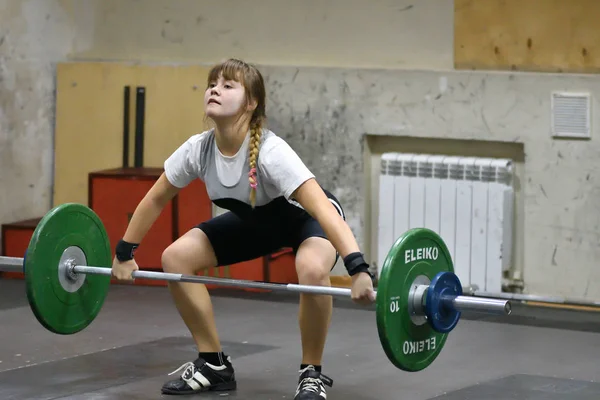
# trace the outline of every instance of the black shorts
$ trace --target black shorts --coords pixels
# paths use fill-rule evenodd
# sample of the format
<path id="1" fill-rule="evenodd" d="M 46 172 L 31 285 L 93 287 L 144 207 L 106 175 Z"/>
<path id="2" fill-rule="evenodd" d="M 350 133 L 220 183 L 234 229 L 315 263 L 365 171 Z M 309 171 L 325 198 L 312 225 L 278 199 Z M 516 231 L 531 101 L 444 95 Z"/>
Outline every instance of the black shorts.
<path id="1" fill-rule="evenodd" d="M 303 241 L 311 237 L 317 237 L 328 238 L 317 220 L 305 211 L 286 201 L 285 208 L 289 207 L 288 218 L 281 218 L 281 209 L 277 218 L 272 221 L 259 220 L 247 218 L 243 219 L 229 211 L 202 223 L 196 226 L 206 234 L 212 246 L 216 256 L 218 266 L 229 265 L 258 258 L 275 252 L 283 248 L 292 248 L 294 255 Z M 345 215 L 339 202 L 329 191 L 323 190 L 341 216 L 345 219 Z M 335 265 L 339 255 L 336 251 L 336 258 L 331 270 Z"/>

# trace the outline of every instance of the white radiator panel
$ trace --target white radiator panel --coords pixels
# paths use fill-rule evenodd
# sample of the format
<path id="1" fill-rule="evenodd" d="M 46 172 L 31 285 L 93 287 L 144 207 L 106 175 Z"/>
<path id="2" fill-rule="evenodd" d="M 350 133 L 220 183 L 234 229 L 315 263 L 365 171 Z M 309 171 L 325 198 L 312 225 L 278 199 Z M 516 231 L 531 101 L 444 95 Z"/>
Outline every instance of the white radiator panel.
<path id="1" fill-rule="evenodd" d="M 471 241 L 470 278 L 471 282 L 486 282 L 488 272 L 487 263 L 487 241 L 488 237 L 487 233 L 488 213 L 489 204 L 488 199 L 489 183 L 482 180 L 481 172 L 487 162 L 484 160 L 475 160 L 475 163 L 466 175 L 467 179 L 472 180 L 472 203 L 471 226 Z"/>
<path id="2" fill-rule="evenodd" d="M 394 211 L 395 213 L 395 175 L 400 171 L 393 171 L 396 154 L 385 154 L 382 156 L 379 195 L 378 228 L 378 269 L 382 266 L 386 256 L 393 244 L 395 240 L 398 236 L 394 230 L 395 226 Z M 399 197 L 398 201 L 403 201 Z"/>
<path id="3" fill-rule="evenodd" d="M 411 156 L 399 154 L 395 159 L 397 176 L 394 176 L 393 180 L 395 187 L 395 201 L 392 205 L 395 211 L 393 220 L 394 226 L 394 238 L 401 237 L 402 233 L 408 230 L 410 225 L 410 206 L 409 197 L 405 194 L 410 193 L 410 183 L 411 177 L 402 175 L 402 167 L 404 160 Z"/>
<path id="4" fill-rule="evenodd" d="M 419 176 L 420 163 L 421 163 L 427 159 L 421 155 L 415 155 L 408 161 L 409 165 L 409 173 L 411 177 L 409 193 L 410 193 L 409 204 L 410 204 L 409 225 L 411 229 L 415 227 L 420 227 L 424 226 L 425 206 L 425 178 Z"/>
<path id="5" fill-rule="evenodd" d="M 481 291 L 501 292 L 502 272 L 510 267 L 512 244 L 512 227 L 514 192 L 512 186 L 512 160 L 466 157 L 455 157 L 421 154 L 386 153 L 382 158 L 379 199 L 378 260 L 379 272 L 390 248 L 398 237 L 411 228 L 427 227 L 441 236 L 450 251 L 456 273 L 464 285 L 477 285 Z"/>
<path id="6" fill-rule="evenodd" d="M 447 158 L 442 161 L 443 165 L 442 167 L 445 172 L 441 181 L 440 218 L 440 230 L 436 231 L 442 237 L 448 248 L 451 254 L 452 260 L 456 259 L 456 238 L 457 200 L 457 178 L 449 178 L 450 165 L 458 164 L 458 158 Z"/>
<path id="7" fill-rule="evenodd" d="M 489 183 L 489 199 L 488 203 L 489 211 L 488 234 L 487 263 L 489 272 L 486 278 L 487 287 L 496 288 L 501 287 L 501 278 L 497 278 L 502 272 L 510 268 L 512 253 L 512 245 L 513 229 L 512 222 L 513 216 L 514 194 L 513 188 L 506 183 L 512 182 L 512 174 L 503 171 L 502 162 L 499 160 L 492 162 L 492 169 L 496 172 L 495 181 Z"/>
<path id="8" fill-rule="evenodd" d="M 425 227 L 439 233 L 441 222 L 441 207 L 440 200 L 442 187 L 441 184 L 441 179 L 439 178 L 440 168 L 436 170 L 434 168 L 435 165 L 439 165 L 442 161 L 442 157 L 430 157 L 425 164 L 426 168 L 424 171 L 424 177 L 426 174 L 425 185 Z"/>
<path id="9" fill-rule="evenodd" d="M 493 287 L 499 287 L 501 283 L 496 275 L 501 274 L 503 267 L 503 249 L 501 245 L 505 240 L 503 229 L 503 225 L 505 197 L 505 192 L 509 193 L 503 185 L 494 183 L 490 183 L 489 192 L 489 210 L 490 218 L 488 224 L 488 232 L 487 255 L 486 260 L 487 268 L 490 272 L 486 278 L 486 285 Z"/>

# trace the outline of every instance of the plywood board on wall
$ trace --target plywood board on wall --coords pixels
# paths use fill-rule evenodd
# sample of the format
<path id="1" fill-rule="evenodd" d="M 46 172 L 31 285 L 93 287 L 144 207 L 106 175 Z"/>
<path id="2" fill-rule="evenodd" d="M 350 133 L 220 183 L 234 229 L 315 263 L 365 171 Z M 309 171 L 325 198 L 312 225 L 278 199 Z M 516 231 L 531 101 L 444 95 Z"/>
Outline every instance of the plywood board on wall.
<path id="1" fill-rule="evenodd" d="M 144 161 L 144 165 L 150 167 L 162 167 L 165 159 L 169 157 L 173 151 L 192 135 L 201 132 L 208 127 L 205 121 L 203 100 L 209 69 L 205 67 L 193 66 L 179 66 L 141 67 L 136 67 L 137 84 L 146 87 L 146 111 Z"/>
<path id="2" fill-rule="evenodd" d="M 455 30 L 454 41 L 455 69 L 510 70 L 553 72 L 600 73 L 600 0 L 455 0 Z"/>
<path id="3" fill-rule="evenodd" d="M 190 136 L 205 129 L 203 99 L 208 71 L 207 67 L 193 66 L 148 66 L 117 63 L 64 63 L 57 66 L 57 101 L 56 110 L 54 188 L 53 205 L 69 202 L 88 203 L 88 174 L 92 171 L 122 167 L 123 132 L 124 86 L 131 86 L 129 107 L 130 113 L 130 166 L 133 166 L 133 157 L 135 126 L 135 97 L 136 87 L 144 87 L 146 92 L 144 155 L 144 167 L 162 167 L 164 160 Z"/>

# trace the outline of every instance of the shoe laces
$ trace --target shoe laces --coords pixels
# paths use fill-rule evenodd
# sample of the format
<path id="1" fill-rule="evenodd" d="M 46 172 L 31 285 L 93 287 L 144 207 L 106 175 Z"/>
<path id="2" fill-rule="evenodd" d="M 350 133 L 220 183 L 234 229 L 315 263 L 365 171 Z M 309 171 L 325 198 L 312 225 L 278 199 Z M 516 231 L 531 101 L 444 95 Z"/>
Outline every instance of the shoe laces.
<path id="1" fill-rule="evenodd" d="M 185 370 L 182 374 L 182 378 L 187 381 L 186 376 L 193 376 L 193 375 L 195 368 L 195 364 L 192 362 L 186 362 L 177 369 L 174 371 L 168 374 L 168 375 L 172 375 L 182 370 Z"/>
<path id="2" fill-rule="evenodd" d="M 314 378 L 309 377 L 305 378 L 301 381 L 300 386 L 301 390 L 314 392 L 315 393 L 320 393 L 322 389 L 322 385 L 323 385 L 320 379 L 318 378 Z"/>

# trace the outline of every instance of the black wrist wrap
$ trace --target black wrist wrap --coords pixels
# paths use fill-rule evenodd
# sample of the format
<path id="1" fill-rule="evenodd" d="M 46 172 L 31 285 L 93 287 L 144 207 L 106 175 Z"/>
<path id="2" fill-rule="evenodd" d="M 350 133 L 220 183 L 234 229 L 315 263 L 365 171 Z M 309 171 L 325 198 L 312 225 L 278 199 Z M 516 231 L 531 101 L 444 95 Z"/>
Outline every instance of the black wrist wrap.
<path id="1" fill-rule="evenodd" d="M 356 252 L 348 255 L 343 259 L 346 268 L 350 276 L 354 275 L 361 272 L 365 272 L 369 273 L 368 269 L 369 267 L 364 258 L 361 252 Z"/>
<path id="2" fill-rule="evenodd" d="M 118 243 L 115 251 L 117 259 L 122 262 L 130 260 L 134 258 L 134 254 L 135 250 L 139 247 L 139 244 L 130 243 L 125 241 L 121 239 Z"/>

